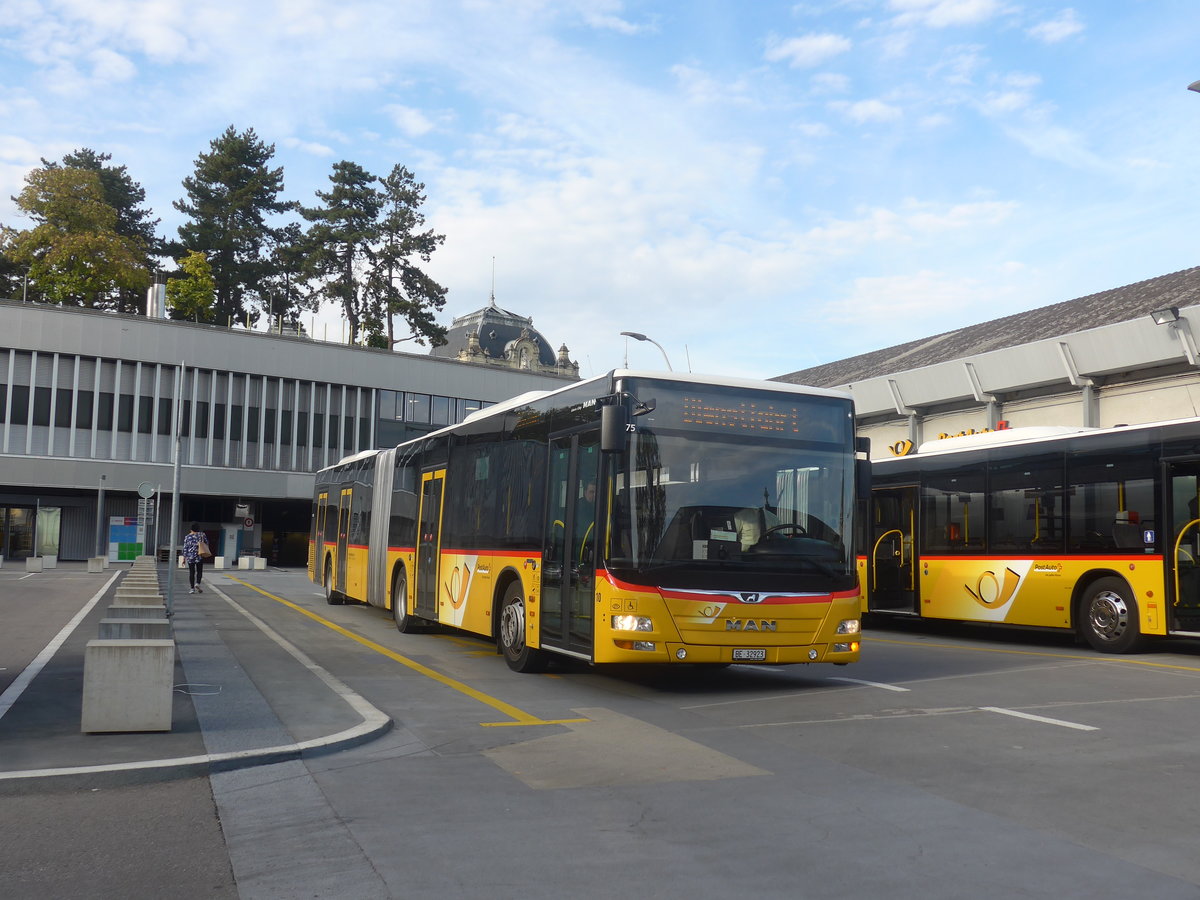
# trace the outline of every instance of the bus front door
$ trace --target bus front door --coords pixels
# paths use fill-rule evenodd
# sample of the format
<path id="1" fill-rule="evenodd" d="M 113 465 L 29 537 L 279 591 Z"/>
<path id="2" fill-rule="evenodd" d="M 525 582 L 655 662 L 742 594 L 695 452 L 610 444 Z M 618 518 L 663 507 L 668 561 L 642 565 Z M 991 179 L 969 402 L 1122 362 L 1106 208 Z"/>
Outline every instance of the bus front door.
<path id="1" fill-rule="evenodd" d="M 917 492 L 916 486 L 877 488 L 872 493 L 871 530 L 871 549 L 867 576 L 868 610 L 907 613 L 918 613 L 917 557 L 915 540 Z"/>
<path id="2" fill-rule="evenodd" d="M 597 522 L 597 491 L 600 457 L 599 432 L 562 436 L 551 441 L 548 480 L 548 511 L 543 553 L 541 616 L 541 646 L 561 649 L 591 659 L 594 622 Z"/>
<path id="3" fill-rule="evenodd" d="M 415 615 L 432 621 L 438 621 L 437 600 L 443 489 L 445 469 L 422 474 L 422 480 L 418 521 L 415 597 Z"/>
<path id="4" fill-rule="evenodd" d="M 1200 632 L 1200 460 L 1167 461 L 1165 484 L 1169 485 L 1170 495 L 1171 527 L 1164 536 L 1167 540 L 1164 552 L 1171 609 L 1170 630 L 1175 631 Z M 1145 523 L 1141 523 L 1140 528 L 1153 527 Z"/>

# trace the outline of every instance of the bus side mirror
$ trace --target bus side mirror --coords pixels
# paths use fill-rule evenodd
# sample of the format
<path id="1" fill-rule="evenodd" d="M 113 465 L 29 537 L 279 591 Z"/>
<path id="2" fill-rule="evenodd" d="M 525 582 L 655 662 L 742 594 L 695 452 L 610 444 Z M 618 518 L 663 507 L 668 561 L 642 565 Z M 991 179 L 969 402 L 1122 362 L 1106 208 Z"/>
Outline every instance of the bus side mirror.
<path id="1" fill-rule="evenodd" d="M 601 406 L 601 433 L 600 448 L 602 452 L 616 452 L 623 451 L 626 446 L 626 442 L 628 418 L 625 404 L 621 402 Z"/>
<path id="2" fill-rule="evenodd" d="M 872 486 L 872 465 L 870 459 L 870 444 L 869 439 L 859 437 L 855 442 L 856 455 L 855 464 L 855 480 L 856 494 L 859 500 L 866 501 L 870 499 Z"/>

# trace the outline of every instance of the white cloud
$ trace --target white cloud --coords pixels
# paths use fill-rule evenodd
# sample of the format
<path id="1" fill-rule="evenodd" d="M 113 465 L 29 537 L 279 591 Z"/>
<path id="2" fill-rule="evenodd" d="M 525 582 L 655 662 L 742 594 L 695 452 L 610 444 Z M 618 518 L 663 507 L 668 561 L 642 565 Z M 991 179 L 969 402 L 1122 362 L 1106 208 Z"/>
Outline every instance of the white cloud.
<path id="1" fill-rule="evenodd" d="M 784 39 L 773 36 L 768 38 L 764 58 L 770 62 L 786 61 L 792 68 L 811 67 L 819 65 L 834 57 L 850 50 L 852 45 L 850 40 L 840 35 L 828 33 L 819 33 Z"/>
<path id="2" fill-rule="evenodd" d="M 823 93 L 846 93 L 850 88 L 850 80 L 846 75 L 835 73 L 818 73 L 813 76 L 811 80 L 814 90 Z"/>
<path id="3" fill-rule="evenodd" d="M 327 145 L 315 142 L 304 141 L 294 137 L 286 137 L 280 142 L 286 147 L 298 150 L 303 153 L 324 158 L 335 156 L 336 151 Z"/>
<path id="4" fill-rule="evenodd" d="M 92 52 L 90 56 L 92 67 L 91 76 L 95 82 L 109 83 L 129 81 L 134 78 L 137 73 L 136 67 L 127 57 L 106 48 L 101 48 Z"/>
<path id="5" fill-rule="evenodd" d="M 999 0 L 889 0 L 889 7 L 899 12 L 896 22 L 901 25 L 920 24 L 934 28 L 975 25 L 988 21 L 1004 11 L 1005 7 Z"/>
<path id="6" fill-rule="evenodd" d="M 427 134 L 435 128 L 434 123 L 422 111 L 408 106 L 397 104 L 391 104 L 383 108 L 395 126 L 410 137 L 417 137 Z"/>
<path id="7" fill-rule="evenodd" d="M 830 104 L 831 108 L 837 109 L 853 121 L 859 124 L 865 124 L 871 122 L 886 122 L 895 121 L 901 118 L 903 114 L 901 109 L 877 99 L 870 99 L 851 103 L 840 101 Z"/>
<path id="8" fill-rule="evenodd" d="M 1085 26 L 1079 21 L 1073 8 L 1067 8 L 1055 18 L 1043 22 L 1028 29 L 1027 32 L 1031 37 L 1049 44 L 1060 42 L 1083 31 Z"/>
<path id="9" fill-rule="evenodd" d="M 910 334 L 933 334 L 956 327 L 971 316 L 971 310 L 995 308 L 999 300 L 1008 298 L 1010 292 L 1004 284 L 969 276 L 955 275 L 942 271 L 924 269 L 913 273 L 855 278 L 845 296 L 827 305 L 824 313 L 835 322 L 853 322 L 860 326 L 873 324 L 882 346 L 898 343 L 895 337 L 887 338 L 889 324 L 903 319 Z"/>

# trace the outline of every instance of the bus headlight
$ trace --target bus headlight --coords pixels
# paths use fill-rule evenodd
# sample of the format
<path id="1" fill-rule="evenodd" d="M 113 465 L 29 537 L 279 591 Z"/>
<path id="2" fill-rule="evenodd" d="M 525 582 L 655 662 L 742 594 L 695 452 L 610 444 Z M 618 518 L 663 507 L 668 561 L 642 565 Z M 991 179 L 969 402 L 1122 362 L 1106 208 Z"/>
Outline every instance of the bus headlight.
<path id="1" fill-rule="evenodd" d="M 646 617 L 631 615 L 614 615 L 612 618 L 612 630 L 625 631 L 652 632 L 654 629 L 652 621 L 650 617 Z"/>
<path id="2" fill-rule="evenodd" d="M 838 653 L 857 652 L 859 648 L 859 643 L 857 642 L 839 643 L 834 643 L 832 646 L 832 652 Z"/>
<path id="3" fill-rule="evenodd" d="M 860 621 L 857 619 L 851 619 L 849 620 L 842 620 L 837 627 L 836 634 L 859 634 L 861 629 Z"/>

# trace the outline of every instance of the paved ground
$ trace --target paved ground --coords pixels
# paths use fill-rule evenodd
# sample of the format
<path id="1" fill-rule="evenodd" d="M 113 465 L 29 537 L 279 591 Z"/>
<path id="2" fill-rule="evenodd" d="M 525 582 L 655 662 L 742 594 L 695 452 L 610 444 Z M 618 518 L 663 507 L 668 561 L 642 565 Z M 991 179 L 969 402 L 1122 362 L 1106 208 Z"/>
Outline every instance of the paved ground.
<path id="1" fill-rule="evenodd" d="M 188 595 L 185 572 L 173 599 L 173 630 L 177 643 L 171 732 L 161 733 L 82 734 L 81 729 L 84 652 L 128 567 L 116 566 L 102 573 L 88 573 L 84 564 L 61 563 L 57 569 L 31 576 L 10 562 L 0 570 L 0 766 L 0 856 L 4 897 L 237 897 L 233 867 L 218 811 L 256 802 L 254 785 L 291 779 L 290 789 L 272 791 L 271 803 L 293 803 L 298 813 L 318 820 L 327 810 L 313 808 L 316 792 L 297 771 L 299 757 L 344 749 L 388 731 L 391 721 L 219 593 L 216 585 L 199 595 Z M 327 837 L 321 825 L 305 829 L 308 837 Z"/>
<path id="2" fill-rule="evenodd" d="M 32 577 L 5 564 L 0 579 L 0 898 L 187 898 L 557 898 L 653 897 L 956 900 L 961 896 L 1165 900 L 1200 897 L 1192 770 L 1200 731 L 1200 647 L 1171 641 L 1137 657 L 1113 658 L 1074 646 L 1067 637 L 942 628 L 868 630 L 862 662 L 854 666 L 608 669 L 563 664 L 538 677 L 512 674 L 486 641 L 447 631 L 399 635 L 386 612 L 359 605 L 329 606 L 300 571 L 211 574 L 207 593 L 176 596 L 173 621 L 178 648 L 173 729 L 167 734 L 80 735 L 82 656 L 113 591 L 113 571 L 90 575 L 77 564 Z M 58 634 L 63 640 L 23 690 L 20 685 Z"/>

